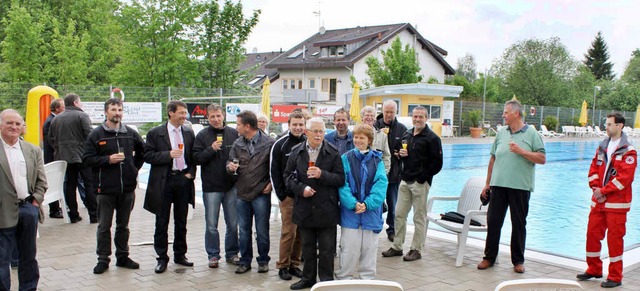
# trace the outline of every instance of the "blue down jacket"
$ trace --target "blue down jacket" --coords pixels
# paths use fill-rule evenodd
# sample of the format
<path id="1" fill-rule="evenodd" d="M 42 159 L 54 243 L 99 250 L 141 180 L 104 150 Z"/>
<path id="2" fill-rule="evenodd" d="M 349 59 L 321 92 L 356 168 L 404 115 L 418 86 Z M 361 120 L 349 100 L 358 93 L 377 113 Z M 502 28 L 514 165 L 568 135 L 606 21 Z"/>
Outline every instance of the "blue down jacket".
<path id="1" fill-rule="evenodd" d="M 345 173 L 345 183 L 339 190 L 341 206 L 341 226 L 346 228 L 357 229 L 361 226 L 363 230 L 370 230 L 378 234 L 383 229 L 382 208 L 382 204 L 386 196 L 388 181 L 384 165 L 381 161 L 381 153 L 376 151 L 370 150 L 363 155 L 356 147 L 341 156 Z M 355 207 L 357 202 L 365 202 L 367 209 L 365 212 L 360 214 L 355 214 Z"/>

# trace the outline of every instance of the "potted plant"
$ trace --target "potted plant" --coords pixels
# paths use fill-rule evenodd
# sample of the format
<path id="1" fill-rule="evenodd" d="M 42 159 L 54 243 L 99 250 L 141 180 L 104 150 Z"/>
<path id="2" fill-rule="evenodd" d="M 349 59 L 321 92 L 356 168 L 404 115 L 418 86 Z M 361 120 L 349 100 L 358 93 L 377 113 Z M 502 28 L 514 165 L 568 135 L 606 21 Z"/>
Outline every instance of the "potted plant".
<path id="1" fill-rule="evenodd" d="M 482 111 L 478 109 L 474 110 L 473 110 L 466 112 L 463 116 L 464 120 L 469 126 L 472 138 L 478 138 L 481 136 L 482 132 L 482 128 L 480 124 L 482 115 Z"/>

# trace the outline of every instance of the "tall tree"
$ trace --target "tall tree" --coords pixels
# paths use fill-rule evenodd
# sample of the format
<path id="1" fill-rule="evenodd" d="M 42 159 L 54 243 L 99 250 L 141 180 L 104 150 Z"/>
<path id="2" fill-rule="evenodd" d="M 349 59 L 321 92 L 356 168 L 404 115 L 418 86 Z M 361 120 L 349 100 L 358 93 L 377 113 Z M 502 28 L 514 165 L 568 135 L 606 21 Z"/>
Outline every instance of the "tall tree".
<path id="1" fill-rule="evenodd" d="M 606 80 L 612 80 L 615 75 L 612 70 L 613 65 L 609 60 L 609 55 L 607 45 L 603 37 L 601 32 L 598 32 L 587 53 L 583 62 L 591 71 L 597 80 L 605 79 Z"/>
<path id="2" fill-rule="evenodd" d="M 475 61 L 475 57 L 472 54 L 468 53 L 461 58 L 458 58 L 457 63 L 456 74 L 460 75 L 466 78 L 470 82 L 474 82 L 477 77 L 477 66 Z"/>
<path id="3" fill-rule="evenodd" d="M 423 79 L 423 75 L 417 75 L 420 70 L 420 66 L 414 49 L 407 44 L 403 49 L 399 37 L 396 37 L 389 49 L 381 51 L 382 57 L 382 62 L 373 56 L 369 57 L 365 61 L 368 67 L 366 72 L 375 86 L 415 83 L 419 82 Z"/>
<path id="4" fill-rule="evenodd" d="M 570 92 L 567 85 L 577 73 L 577 63 L 572 57 L 565 46 L 560 42 L 559 38 L 555 37 L 546 40 L 532 39 L 524 40 L 512 45 L 503 53 L 503 57 L 495 63 L 492 69 L 496 76 L 502 80 L 501 101 L 505 101 L 516 94 L 522 102 L 535 105 L 548 105 L 557 106 L 563 103 Z"/>
<path id="5" fill-rule="evenodd" d="M 246 76 L 245 72 L 239 71 L 238 68 L 245 58 L 245 51 L 243 46 L 252 30 L 257 24 L 260 10 L 254 10 L 249 18 L 245 18 L 242 9 L 243 7 L 241 1 L 236 4 L 229 0 L 225 0 L 222 10 L 217 1 L 211 1 L 205 4 L 205 12 L 200 26 L 203 34 L 200 36 L 199 49 L 204 57 L 202 64 L 202 70 L 204 86 L 211 88 L 233 88 L 244 82 L 237 82 Z"/>
<path id="6" fill-rule="evenodd" d="M 640 49 L 636 49 L 636 50 L 632 52 L 632 57 L 626 67 L 624 73 L 622 77 L 622 81 L 623 80 L 630 83 L 639 83 L 640 85 Z"/>

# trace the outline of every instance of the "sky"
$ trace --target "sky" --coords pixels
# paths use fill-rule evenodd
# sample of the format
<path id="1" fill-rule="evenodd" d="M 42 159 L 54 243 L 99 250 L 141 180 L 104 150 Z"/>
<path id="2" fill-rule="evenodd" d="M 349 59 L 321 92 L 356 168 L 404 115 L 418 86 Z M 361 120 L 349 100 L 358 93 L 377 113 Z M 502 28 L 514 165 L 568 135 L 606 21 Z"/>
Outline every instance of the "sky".
<path id="1" fill-rule="evenodd" d="M 247 52 L 252 52 L 255 47 L 260 52 L 287 50 L 318 32 L 320 24 L 328 30 L 344 28 L 401 23 L 411 23 L 423 37 L 448 51 L 447 62 L 456 69 L 457 60 L 469 53 L 475 57 L 478 73 L 489 69 L 494 60 L 500 58 L 506 49 L 514 43 L 531 38 L 544 39 L 558 36 L 575 60 L 582 61 L 597 33 L 601 30 L 607 45 L 617 78 L 621 76 L 631 56 L 631 52 L 640 47 L 640 24 L 639 18 L 640 1 L 626 0 L 595 1 L 591 0 L 496 0 L 492 1 L 468 0 L 371 0 L 365 1 L 342 0 L 241 0 L 246 15 L 257 9 L 261 10 L 259 21 L 245 45 Z"/>

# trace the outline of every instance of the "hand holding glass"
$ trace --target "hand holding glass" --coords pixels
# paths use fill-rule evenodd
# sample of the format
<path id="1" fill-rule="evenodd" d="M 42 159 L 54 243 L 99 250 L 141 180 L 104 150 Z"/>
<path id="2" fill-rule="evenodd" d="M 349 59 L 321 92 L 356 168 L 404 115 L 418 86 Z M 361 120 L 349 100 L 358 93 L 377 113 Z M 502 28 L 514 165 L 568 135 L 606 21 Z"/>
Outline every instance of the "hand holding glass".
<path id="1" fill-rule="evenodd" d="M 406 140 L 402 140 L 402 148 L 406 150 L 408 145 L 408 141 Z"/>
<path id="2" fill-rule="evenodd" d="M 125 154 L 124 147 L 118 147 L 118 154 L 122 157 L 123 161 L 125 158 Z M 123 162 L 124 161 L 119 162 L 122 164 Z"/>
<path id="3" fill-rule="evenodd" d="M 236 165 L 238 168 L 239 166 L 239 160 L 236 158 L 235 157 L 232 161 L 232 163 Z M 237 171 L 237 167 L 236 170 L 235 170 L 233 175 L 238 175 Z"/>

